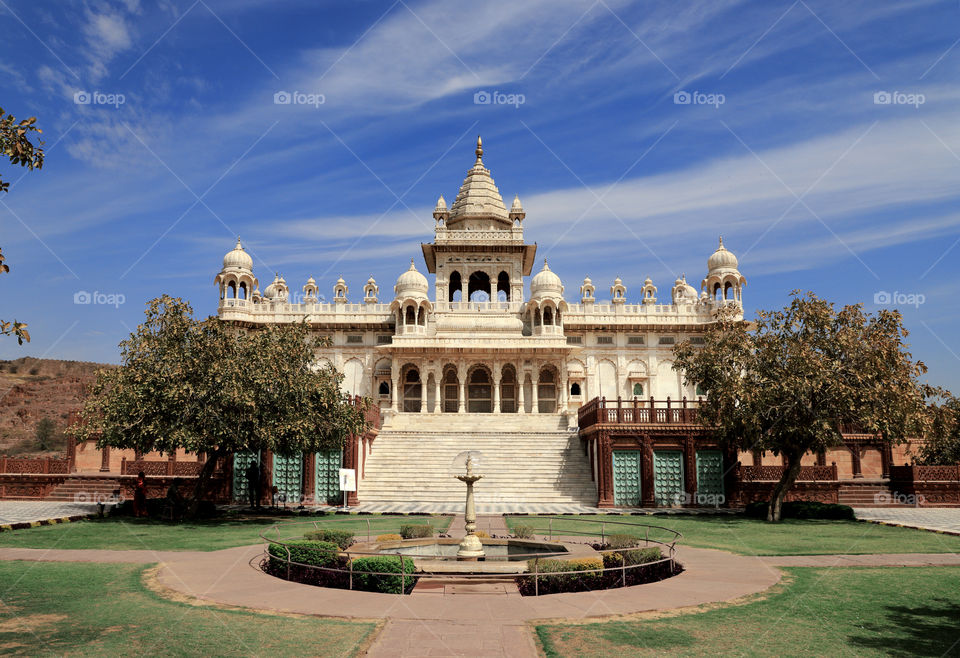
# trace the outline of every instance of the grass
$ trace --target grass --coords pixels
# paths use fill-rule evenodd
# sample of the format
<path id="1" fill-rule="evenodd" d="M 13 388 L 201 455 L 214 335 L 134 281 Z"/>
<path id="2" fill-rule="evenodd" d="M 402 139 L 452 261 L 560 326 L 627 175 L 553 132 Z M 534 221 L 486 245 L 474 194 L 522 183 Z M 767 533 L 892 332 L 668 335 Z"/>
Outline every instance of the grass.
<path id="1" fill-rule="evenodd" d="M 413 524 L 432 524 L 440 533 L 448 529 L 452 516 L 419 517 L 366 515 L 360 516 L 336 516 L 302 518 L 288 517 L 250 517 L 232 516 L 216 519 L 173 523 L 150 519 L 138 519 L 131 517 L 109 517 L 0 533 L 0 547 L 75 549 L 147 550 L 187 550 L 210 551 L 260 543 L 259 533 L 273 524 L 308 520 L 317 521 L 320 527 L 353 530 L 359 538 L 366 538 L 368 521 L 372 539 L 379 534 L 399 532 L 400 525 Z M 298 535 L 313 528 L 312 524 L 296 526 Z"/>
<path id="2" fill-rule="evenodd" d="M 739 515 L 694 516 L 690 515 L 648 516 L 583 515 L 576 517 L 553 517 L 553 534 L 577 531 L 600 534 L 601 520 L 606 521 L 606 534 L 620 533 L 644 536 L 644 529 L 620 525 L 614 522 L 626 522 L 662 526 L 682 533 L 681 545 L 703 548 L 714 548 L 746 555 L 793 555 L 899 553 L 960 553 L 960 537 L 919 530 L 852 521 L 786 520 L 773 524 Z M 507 517 L 508 527 L 512 529 L 514 525 L 534 525 L 539 535 L 547 530 L 549 522 L 545 517 L 522 517 Z M 672 537 L 670 533 L 650 530 L 650 538 L 663 540 Z M 573 518 L 594 521 L 590 523 L 575 522 Z"/>
<path id="3" fill-rule="evenodd" d="M 778 586 L 762 598 L 742 605 L 726 605 L 703 612 L 631 621 L 614 621 L 575 625 L 538 625 L 535 632 L 547 656 L 675 655 L 682 656 L 727 655 L 853 656 L 873 655 L 924 656 L 956 655 L 960 648 L 957 623 L 960 613 L 956 592 L 960 584 L 960 567 L 900 568 L 838 568 L 832 569 L 788 568 L 789 583 Z"/>
<path id="4" fill-rule="evenodd" d="M 143 565 L 122 564 L 11 562 L 0 562 L 0 591 L 5 592 L 0 610 L 0 652 L 6 655 L 202 655 L 231 656 L 264 655 L 300 655 L 307 653 L 342 656 L 354 654 L 375 628 L 374 624 L 301 617 L 276 616 L 198 606 L 166 600 L 147 589 L 142 582 Z"/>

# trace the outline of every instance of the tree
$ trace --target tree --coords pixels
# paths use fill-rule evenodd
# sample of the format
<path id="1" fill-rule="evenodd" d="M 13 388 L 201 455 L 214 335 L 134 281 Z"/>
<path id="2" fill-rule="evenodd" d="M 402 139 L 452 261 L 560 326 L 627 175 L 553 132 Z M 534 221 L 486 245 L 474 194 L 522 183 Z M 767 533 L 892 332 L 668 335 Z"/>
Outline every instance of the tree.
<path id="1" fill-rule="evenodd" d="M 934 400 L 930 405 L 924 434 L 918 457 L 920 462 L 927 465 L 955 465 L 960 463 L 960 400 L 947 391 L 938 388 L 934 393 Z"/>
<path id="2" fill-rule="evenodd" d="M 232 453 L 270 450 L 280 455 L 341 449 L 349 435 L 364 431 L 364 412 L 347 401 L 339 388 L 340 376 L 332 368 L 320 369 L 315 366 L 315 350 L 330 343 L 312 337 L 306 322 L 243 330 L 213 317 L 200 321 L 193 318 L 189 303 L 165 295 L 148 303 L 145 322 L 121 344 L 122 364 L 119 368 L 100 371 L 73 430 L 79 440 L 96 439 L 97 446 L 171 453 L 179 449 L 208 456 L 194 491 L 194 514 L 205 493 L 217 461 Z"/>
<path id="3" fill-rule="evenodd" d="M 39 449 L 44 451 L 49 449 L 53 439 L 56 427 L 54 421 L 48 417 L 44 417 L 38 422 L 35 430 L 35 434 Z"/>
<path id="4" fill-rule="evenodd" d="M 675 368 L 682 371 L 687 384 L 698 384 L 707 390 L 707 396 L 699 411 L 702 422 L 713 427 L 721 444 L 743 450 L 760 450 L 783 456 L 786 462 L 783 475 L 772 491 L 767 521 L 780 521 L 782 501 L 799 476 L 803 454 L 822 452 L 843 444 L 842 428 L 852 426 L 863 432 L 877 435 L 882 442 L 895 443 L 919 432 L 926 412 L 924 400 L 930 389 L 917 380 L 927 370 L 922 362 L 913 362 L 903 339 L 908 335 L 898 310 L 881 310 L 876 315 L 864 314 L 861 305 L 848 305 L 839 310 L 813 293 L 793 292 L 791 304 L 779 311 L 759 311 L 754 327 L 734 319 L 727 309 L 722 309 L 702 348 L 687 341 L 675 346 Z"/>
<path id="5" fill-rule="evenodd" d="M 4 110 L 0 107 L 0 151 L 12 164 L 26 167 L 30 170 L 42 168 L 44 159 L 43 142 L 39 140 L 36 146 L 30 140 L 30 132 L 42 133 L 42 130 L 35 126 L 36 118 L 32 117 L 18 121 L 11 115 L 4 116 Z M 30 340 L 26 322 L 0 320 L 0 335 L 16 335 L 19 345 Z M 5 262 L 4 257 L 0 251 L 0 273 L 9 272 L 9 267 Z M 10 184 L 0 178 L 0 192 L 7 192 Z"/>

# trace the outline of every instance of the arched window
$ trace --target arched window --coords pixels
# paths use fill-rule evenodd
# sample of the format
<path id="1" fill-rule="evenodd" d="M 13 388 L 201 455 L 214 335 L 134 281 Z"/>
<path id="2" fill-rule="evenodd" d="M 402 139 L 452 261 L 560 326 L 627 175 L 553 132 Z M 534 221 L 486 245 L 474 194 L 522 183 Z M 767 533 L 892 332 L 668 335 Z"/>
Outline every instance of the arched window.
<path id="1" fill-rule="evenodd" d="M 242 282 L 239 287 L 240 297 L 242 299 L 247 299 L 248 295 L 247 285 L 246 282 Z"/>
<path id="2" fill-rule="evenodd" d="M 535 308 L 534 321 L 534 326 L 541 326 L 541 313 L 539 308 L 537 308 L 536 310 Z"/>
<path id="3" fill-rule="evenodd" d="M 460 274 L 457 270 L 450 274 L 449 280 L 448 301 L 452 302 L 460 300 L 462 293 L 462 279 Z"/>
<path id="4" fill-rule="evenodd" d="M 468 295 L 469 301 L 488 301 L 490 297 L 491 288 L 489 275 L 485 272 L 481 271 L 475 271 L 469 276 Z M 474 294 L 481 291 L 483 295 L 479 295 L 475 299 Z"/>
<path id="5" fill-rule="evenodd" d="M 705 388 L 701 385 L 697 384 L 695 388 L 695 395 L 700 396 L 706 396 L 707 392 Z"/>
<path id="6" fill-rule="evenodd" d="M 551 307 L 545 307 L 543 314 L 543 325 L 553 325 L 553 315 Z"/>
<path id="7" fill-rule="evenodd" d="M 405 325 L 414 325 L 416 321 L 415 314 L 414 305 L 410 305 L 406 307 L 406 318 Z"/>
<path id="8" fill-rule="evenodd" d="M 540 413 L 557 413 L 557 398 L 556 377 L 552 369 L 545 368 L 539 373 L 538 392 L 538 409 Z"/>
<path id="9" fill-rule="evenodd" d="M 425 309 L 421 306 L 418 313 L 418 325 L 425 326 L 426 322 L 425 317 Z"/>
<path id="10" fill-rule="evenodd" d="M 570 393 L 571 396 L 581 396 L 581 388 L 579 383 L 575 382 L 571 384 Z"/>
<path id="11" fill-rule="evenodd" d="M 724 299 L 732 299 L 730 293 L 732 289 L 732 285 L 729 281 L 725 283 L 724 290 Z"/>
<path id="12" fill-rule="evenodd" d="M 486 369 L 482 367 L 477 367 L 470 373 L 467 391 L 467 399 L 468 412 L 473 413 L 488 413 L 492 412 L 492 388 L 490 376 Z"/>
<path id="13" fill-rule="evenodd" d="M 517 380 L 515 370 L 510 366 L 505 366 L 501 373 L 500 390 L 501 412 L 506 413 L 517 413 Z"/>
<path id="14" fill-rule="evenodd" d="M 634 383 L 633 388 L 633 395 L 639 397 L 643 396 L 643 384 L 639 383 Z"/>
<path id="15" fill-rule="evenodd" d="M 378 390 L 378 394 L 383 397 L 390 396 L 389 383 L 383 380 L 379 385 Z"/>
<path id="16" fill-rule="evenodd" d="M 497 297 L 499 301 L 510 301 L 510 278 L 506 271 L 501 271 L 498 276 L 497 281 Z M 502 294 L 503 299 L 500 298 Z"/>
<path id="17" fill-rule="evenodd" d="M 231 281 L 227 286 L 228 290 L 228 297 L 233 298 L 237 298 L 237 291 L 235 282 Z"/>
<path id="18" fill-rule="evenodd" d="M 403 395 L 403 412 L 419 412 L 421 408 L 421 387 L 419 371 L 415 368 L 410 368 L 406 373 L 404 378 Z"/>

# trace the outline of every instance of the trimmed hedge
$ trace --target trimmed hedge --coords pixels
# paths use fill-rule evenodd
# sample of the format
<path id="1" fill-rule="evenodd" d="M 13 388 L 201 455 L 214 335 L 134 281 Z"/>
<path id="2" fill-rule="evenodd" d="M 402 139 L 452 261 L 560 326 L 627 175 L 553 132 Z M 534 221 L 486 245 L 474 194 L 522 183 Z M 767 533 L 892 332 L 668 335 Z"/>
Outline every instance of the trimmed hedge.
<path id="1" fill-rule="evenodd" d="M 354 541 L 354 533 L 348 530 L 326 529 L 318 529 L 304 533 L 305 539 L 310 540 L 329 542 L 337 545 L 342 550 L 346 550 Z"/>
<path id="2" fill-rule="evenodd" d="M 344 569 L 347 564 L 346 557 L 341 555 L 339 547 L 334 543 L 304 539 L 287 541 L 286 545 L 270 543 L 268 547 L 269 559 L 264 568 L 269 574 L 286 579 L 288 572 L 290 581 L 330 587 L 346 587 L 347 579 L 340 573 L 310 567 L 320 567 L 332 569 Z M 289 548 L 290 561 L 310 566 L 302 566 L 295 564 L 287 565 L 287 548 Z"/>
<path id="3" fill-rule="evenodd" d="M 416 524 L 412 525 L 401 525 L 400 530 L 400 534 L 403 539 L 425 538 L 433 536 L 434 532 L 433 526 L 428 524 Z"/>
<path id="4" fill-rule="evenodd" d="M 813 501 L 791 501 L 782 503 L 781 512 L 781 518 L 836 520 L 856 520 L 853 508 L 843 505 Z M 745 509 L 745 515 L 752 518 L 766 519 L 769 502 L 759 501 L 747 505 Z"/>
<path id="5" fill-rule="evenodd" d="M 405 585 L 404 593 L 409 593 L 416 583 L 416 579 L 413 575 L 415 567 L 412 559 L 395 556 L 373 556 L 353 560 L 353 579 L 354 589 L 376 592 L 396 594 L 400 592 L 402 584 Z M 357 573 L 358 571 L 377 572 L 369 574 Z M 401 562 L 404 575 L 401 579 Z"/>
<path id="6" fill-rule="evenodd" d="M 606 536 L 606 540 L 605 547 L 611 549 L 622 549 L 635 547 L 639 543 L 639 538 L 632 535 L 624 534 L 614 534 Z"/>
<path id="7" fill-rule="evenodd" d="M 641 549 L 625 550 L 614 553 L 604 553 L 602 557 L 567 560 L 552 559 L 528 560 L 529 574 L 516 578 L 521 595 L 547 594 L 596 590 L 635 585 L 658 581 L 680 572 L 682 568 L 675 564 L 672 572 L 670 562 L 658 562 L 663 558 L 659 546 Z M 535 570 L 539 572 L 560 572 L 553 575 L 532 576 Z M 633 567 L 623 572 L 622 566 Z"/>
<path id="8" fill-rule="evenodd" d="M 526 539 L 533 538 L 535 530 L 533 526 L 529 525 L 515 525 L 513 529 L 513 536 L 517 538 Z"/>

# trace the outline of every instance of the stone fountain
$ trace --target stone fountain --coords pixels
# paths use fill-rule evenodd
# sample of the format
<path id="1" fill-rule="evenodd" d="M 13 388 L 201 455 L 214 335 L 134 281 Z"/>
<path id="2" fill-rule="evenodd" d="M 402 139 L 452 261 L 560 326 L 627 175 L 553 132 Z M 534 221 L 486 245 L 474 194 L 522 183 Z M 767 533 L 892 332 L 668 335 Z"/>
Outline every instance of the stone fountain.
<path id="1" fill-rule="evenodd" d="M 458 560 L 475 560 L 485 556 L 483 546 L 476 534 L 476 514 L 473 487 L 474 483 L 484 476 L 473 473 L 472 455 L 468 454 L 466 461 L 466 474 L 454 476 L 459 480 L 465 483 L 467 488 L 465 507 L 465 526 L 466 534 L 460 543 L 457 555 Z"/>

